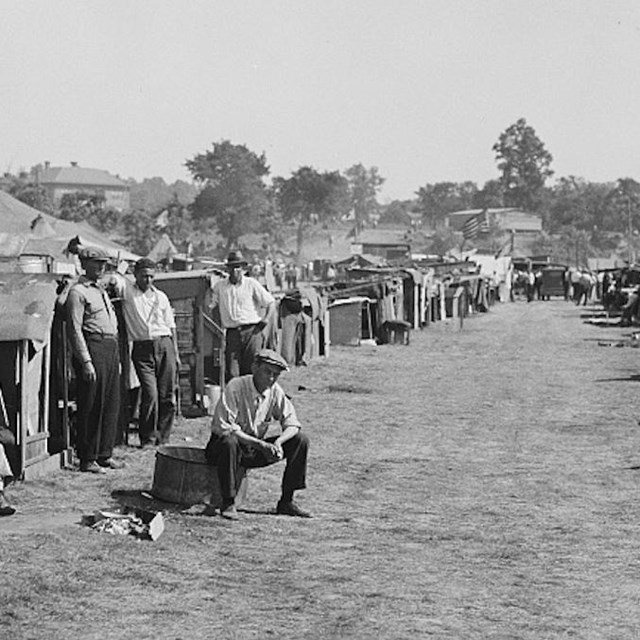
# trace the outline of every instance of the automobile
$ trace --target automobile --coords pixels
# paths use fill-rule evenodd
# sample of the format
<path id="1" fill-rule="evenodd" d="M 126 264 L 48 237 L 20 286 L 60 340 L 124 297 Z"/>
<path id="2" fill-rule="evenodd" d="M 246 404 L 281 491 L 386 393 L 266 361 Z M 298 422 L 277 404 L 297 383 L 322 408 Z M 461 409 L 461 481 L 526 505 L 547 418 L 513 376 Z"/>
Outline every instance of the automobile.
<path id="1" fill-rule="evenodd" d="M 566 277 L 567 271 L 566 267 L 547 266 L 541 270 L 541 287 L 540 291 L 543 300 L 549 300 L 551 296 L 560 296 L 564 298 L 566 295 Z"/>

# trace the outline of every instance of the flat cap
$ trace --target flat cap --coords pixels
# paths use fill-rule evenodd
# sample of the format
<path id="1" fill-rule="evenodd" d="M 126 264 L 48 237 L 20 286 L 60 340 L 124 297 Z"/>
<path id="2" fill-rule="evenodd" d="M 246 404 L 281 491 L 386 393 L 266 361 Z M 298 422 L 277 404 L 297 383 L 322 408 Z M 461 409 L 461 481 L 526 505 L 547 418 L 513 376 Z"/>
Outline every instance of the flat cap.
<path id="1" fill-rule="evenodd" d="M 143 257 L 138 260 L 135 264 L 134 269 L 135 272 L 140 271 L 144 269 L 151 269 L 156 270 L 157 266 L 156 262 L 149 258 Z"/>
<path id="2" fill-rule="evenodd" d="M 87 260 L 102 261 L 106 262 L 110 261 L 110 257 L 105 251 L 98 247 L 82 247 L 78 253 L 80 260 Z"/>
<path id="3" fill-rule="evenodd" d="M 279 354 L 275 351 L 270 349 L 261 349 L 255 357 L 255 362 L 258 364 L 263 363 L 273 365 L 278 367 L 287 372 L 289 369 L 288 365 L 285 359 Z"/>

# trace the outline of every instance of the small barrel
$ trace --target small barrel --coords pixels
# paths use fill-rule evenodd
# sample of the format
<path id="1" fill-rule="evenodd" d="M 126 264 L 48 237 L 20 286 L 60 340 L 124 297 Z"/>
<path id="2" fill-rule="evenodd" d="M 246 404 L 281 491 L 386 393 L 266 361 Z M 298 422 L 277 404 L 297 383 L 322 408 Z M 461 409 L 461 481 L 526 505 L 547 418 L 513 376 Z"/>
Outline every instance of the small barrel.
<path id="1" fill-rule="evenodd" d="M 218 507 L 222 500 L 215 466 L 210 465 L 206 460 L 204 448 L 173 446 L 168 445 L 157 448 L 152 489 L 154 497 L 167 502 L 189 505 L 201 503 L 209 503 Z M 246 480 L 245 470 L 241 468 L 239 480 L 241 484 L 238 490 L 237 503 L 246 495 Z"/>

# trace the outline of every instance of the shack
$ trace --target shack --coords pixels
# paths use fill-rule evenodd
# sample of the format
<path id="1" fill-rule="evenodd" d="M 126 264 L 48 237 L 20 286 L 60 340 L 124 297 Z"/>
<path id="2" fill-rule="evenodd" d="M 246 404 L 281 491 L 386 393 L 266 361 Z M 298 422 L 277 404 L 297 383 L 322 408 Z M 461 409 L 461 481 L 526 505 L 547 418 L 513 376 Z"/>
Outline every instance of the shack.
<path id="1" fill-rule="evenodd" d="M 3 364 L 0 370 L 0 390 L 10 428 L 16 437 L 15 451 L 9 451 L 10 462 L 17 477 L 36 477 L 62 465 L 59 452 L 50 453 L 50 408 L 51 332 L 56 296 L 55 279 L 49 274 L 1 273 L 0 278 L 0 358 Z"/>
<path id="2" fill-rule="evenodd" d="M 174 309 L 181 366 L 179 373 L 179 403 L 182 414 L 189 418 L 206 414 L 207 404 L 206 385 L 224 386 L 225 375 L 224 350 L 225 337 L 217 312 L 212 316 L 209 311 L 211 300 L 211 289 L 214 283 L 223 277 L 222 272 L 205 270 L 192 271 L 157 273 L 153 283 L 167 295 Z"/>

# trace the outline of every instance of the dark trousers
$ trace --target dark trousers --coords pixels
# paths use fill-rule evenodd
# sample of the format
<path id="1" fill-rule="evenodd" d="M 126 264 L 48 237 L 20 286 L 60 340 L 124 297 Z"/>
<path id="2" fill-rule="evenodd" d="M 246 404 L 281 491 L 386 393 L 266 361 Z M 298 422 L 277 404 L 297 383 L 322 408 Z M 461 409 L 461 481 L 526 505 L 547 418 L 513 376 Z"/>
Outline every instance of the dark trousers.
<path id="1" fill-rule="evenodd" d="M 264 333 L 255 325 L 246 325 L 236 328 L 226 329 L 226 343 L 225 356 L 226 374 L 227 380 L 238 376 L 250 374 L 252 371 L 252 366 L 255 355 L 264 347 Z"/>
<path id="2" fill-rule="evenodd" d="M 168 442 L 173 424 L 175 408 L 175 401 L 174 392 L 176 377 L 176 357 L 174 345 L 171 337 L 164 337 L 153 340 L 134 342 L 132 353 L 132 360 L 141 385 L 141 391 L 139 417 L 139 436 L 142 444 L 157 439 L 160 444 Z"/>
<path id="3" fill-rule="evenodd" d="M 112 456 L 118 424 L 119 412 L 119 364 L 118 343 L 115 337 L 95 335 L 85 335 L 86 342 L 96 373 L 96 381 L 85 381 L 82 374 L 82 364 L 74 358 L 73 363 L 77 379 L 77 427 L 76 448 L 81 464 L 101 459 L 106 460 Z"/>
<path id="4" fill-rule="evenodd" d="M 249 450 L 239 442 L 238 438 L 234 435 L 219 436 L 212 434 L 206 448 L 206 458 L 209 463 L 216 466 L 221 494 L 224 501 L 235 498 L 239 484 L 238 477 L 240 468 L 255 468 L 267 466 L 275 462 L 267 459 L 262 453 L 253 449 Z M 306 435 L 299 431 L 295 436 L 286 442 L 282 446 L 286 463 L 282 481 L 282 495 L 290 497 L 294 490 L 306 488 L 306 472 L 309 441 Z M 268 439 L 269 443 L 275 441 L 276 437 Z"/>

